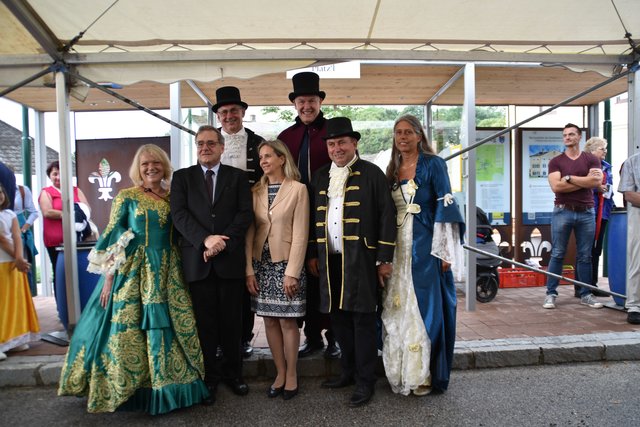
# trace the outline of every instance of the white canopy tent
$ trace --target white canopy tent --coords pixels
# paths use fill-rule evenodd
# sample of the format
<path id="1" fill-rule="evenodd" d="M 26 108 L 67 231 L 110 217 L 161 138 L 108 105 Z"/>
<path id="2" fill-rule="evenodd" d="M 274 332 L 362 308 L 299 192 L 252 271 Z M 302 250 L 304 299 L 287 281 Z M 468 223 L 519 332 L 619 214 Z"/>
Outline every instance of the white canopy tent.
<path id="1" fill-rule="evenodd" d="M 60 125 L 63 198 L 66 213 L 72 212 L 70 153 L 68 121 L 69 92 L 82 101 L 91 89 L 72 75 L 79 75 L 90 82 L 107 82 L 125 86 L 147 82 L 172 83 L 171 111 L 180 111 L 180 81 L 196 81 L 195 86 L 225 78 L 247 79 L 315 64 L 353 60 L 434 63 L 479 64 L 500 63 L 504 66 L 527 64 L 543 67 L 560 65 L 572 70 L 593 70 L 612 77 L 638 60 L 639 52 L 631 50 L 630 37 L 640 37 L 640 7 L 637 0 L 454 0 L 447 2 L 428 0 L 242 0 L 234 3 L 198 0 L 169 1 L 159 0 L 2 0 L 0 7 L 0 87 L 31 86 L 11 92 L 8 97 L 20 102 L 22 95 L 36 89 L 39 98 L 52 98 L 52 91 L 45 86 L 55 83 Z M 475 67 L 466 67 L 463 93 L 467 116 L 466 145 L 473 143 L 475 123 Z M 637 106 L 639 86 L 634 83 L 638 73 L 635 68 L 629 79 L 630 141 L 636 141 L 630 152 L 637 151 L 640 138 L 640 111 Z M 71 326 L 77 321 L 77 268 L 71 257 L 65 257 Z M 71 232 L 70 215 L 65 215 L 65 253 L 75 253 L 75 235 Z M 374 98 L 369 90 L 353 101 L 358 104 Z M 394 88 L 400 98 L 403 91 L 411 90 L 399 80 Z M 517 85 L 519 68 L 513 67 L 512 85 Z M 424 96 L 423 104 L 434 97 L 436 90 Z M 580 74 L 568 73 L 565 79 L 580 79 Z M 535 104 L 535 94 L 531 94 L 531 104 Z"/>

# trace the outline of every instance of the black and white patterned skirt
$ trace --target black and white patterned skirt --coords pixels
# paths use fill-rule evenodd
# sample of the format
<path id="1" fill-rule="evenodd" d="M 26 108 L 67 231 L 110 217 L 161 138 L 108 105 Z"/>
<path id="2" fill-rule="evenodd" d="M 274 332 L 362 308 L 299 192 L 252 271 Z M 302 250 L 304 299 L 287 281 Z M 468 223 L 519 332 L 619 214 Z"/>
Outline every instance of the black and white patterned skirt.
<path id="1" fill-rule="evenodd" d="M 251 296 L 252 309 L 258 316 L 279 317 L 303 317 L 306 312 L 306 275 L 303 267 L 299 283 L 299 292 L 291 299 L 287 298 L 284 289 L 284 280 L 287 263 L 286 261 L 276 262 L 271 262 L 268 242 L 268 240 L 264 245 L 260 262 L 253 259 L 253 266 L 259 288 L 259 293 L 257 297 Z"/>

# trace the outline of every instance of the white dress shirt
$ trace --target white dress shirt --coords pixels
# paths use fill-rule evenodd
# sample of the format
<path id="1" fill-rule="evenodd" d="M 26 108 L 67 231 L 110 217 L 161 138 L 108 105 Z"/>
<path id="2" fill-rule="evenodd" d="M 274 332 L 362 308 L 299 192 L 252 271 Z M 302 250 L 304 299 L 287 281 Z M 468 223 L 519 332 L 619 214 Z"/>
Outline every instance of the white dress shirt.
<path id="1" fill-rule="evenodd" d="M 247 167 L 247 147 L 248 135 L 244 127 L 241 130 L 234 134 L 228 134 L 222 128 L 221 133 L 223 134 L 225 141 L 224 151 L 221 157 L 221 162 L 223 163 L 246 171 Z"/>

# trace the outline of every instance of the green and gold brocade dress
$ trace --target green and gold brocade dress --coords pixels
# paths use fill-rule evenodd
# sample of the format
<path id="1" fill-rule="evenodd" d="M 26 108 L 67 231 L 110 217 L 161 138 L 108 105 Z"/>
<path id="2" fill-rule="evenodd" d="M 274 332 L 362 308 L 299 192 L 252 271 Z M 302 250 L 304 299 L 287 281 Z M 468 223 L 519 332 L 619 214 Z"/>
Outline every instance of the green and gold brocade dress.
<path id="1" fill-rule="evenodd" d="M 103 275 L 85 308 L 72 337 L 61 376 L 58 395 L 88 396 L 88 412 L 112 412 L 117 409 L 146 411 L 151 414 L 159 414 L 198 403 L 209 395 L 202 379 L 204 375 L 203 360 L 190 295 L 182 276 L 180 256 L 174 241 L 168 201 L 154 199 L 137 187 L 120 191 L 113 203 L 109 224 L 89 256 L 90 264 L 88 270 Z M 110 297 L 105 309 L 99 302 L 105 273 L 114 273 L 114 278 Z"/>

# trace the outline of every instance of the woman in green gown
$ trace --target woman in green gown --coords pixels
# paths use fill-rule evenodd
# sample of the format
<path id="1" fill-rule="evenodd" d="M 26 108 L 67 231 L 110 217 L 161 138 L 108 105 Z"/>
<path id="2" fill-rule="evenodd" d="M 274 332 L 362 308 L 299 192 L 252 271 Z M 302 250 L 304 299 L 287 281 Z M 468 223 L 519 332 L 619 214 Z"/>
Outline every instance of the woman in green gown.
<path id="1" fill-rule="evenodd" d="M 157 414 L 207 401 L 209 395 L 203 380 L 204 372 L 202 354 L 197 334 L 190 295 L 182 277 L 179 252 L 176 246 L 168 199 L 168 192 L 171 169 L 168 157 L 160 147 L 150 144 L 140 147 L 135 156 L 129 174 L 135 186 L 121 191 L 114 200 L 108 226 L 90 254 L 88 270 L 102 276 L 75 329 L 62 371 L 58 395 L 88 396 L 88 412 L 112 412 L 116 410 L 136 410 Z"/>

